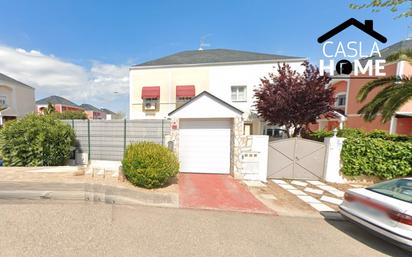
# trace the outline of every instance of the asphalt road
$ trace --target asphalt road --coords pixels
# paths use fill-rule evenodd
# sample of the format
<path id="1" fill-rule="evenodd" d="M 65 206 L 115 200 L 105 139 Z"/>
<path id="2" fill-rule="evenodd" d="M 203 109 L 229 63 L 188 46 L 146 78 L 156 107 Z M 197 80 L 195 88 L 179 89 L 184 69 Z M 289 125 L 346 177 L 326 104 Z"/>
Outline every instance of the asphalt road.
<path id="1" fill-rule="evenodd" d="M 316 218 L 303 218 L 245 214 L 239 213 L 133 206 L 127 206 L 85 202 L 73 203 L 50 202 L 46 200 L 41 203 L 36 202 L 0 202 L 0 256 L 10 257 L 17 256 L 60 256 L 100 256 L 180 256 L 302 256 L 308 257 L 315 256 L 357 256 L 408 256 L 407 253 L 363 231 L 357 227 L 345 221 L 327 221 Z"/>

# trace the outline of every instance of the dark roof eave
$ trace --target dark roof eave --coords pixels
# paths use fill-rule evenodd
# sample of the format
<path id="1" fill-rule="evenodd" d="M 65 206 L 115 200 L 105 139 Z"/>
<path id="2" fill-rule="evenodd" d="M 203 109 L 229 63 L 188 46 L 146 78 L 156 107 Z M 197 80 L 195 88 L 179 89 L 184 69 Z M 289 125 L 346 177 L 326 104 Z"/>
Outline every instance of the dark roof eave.
<path id="1" fill-rule="evenodd" d="M 307 58 L 303 57 L 295 57 L 293 58 L 287 58 L 275 59 L 265 60 L 247 61 L 243 61 L 221 62 L 199 63 L 176 64 L 154 65 L 137 64 L 130 67 L 129 70 L 142 69 L 164 68 L 181 67 L 188 67 L 209 66 L 231 65 L 253 64 L 277 63 L 282 62 L 302 62 L 308 60 Z"/>

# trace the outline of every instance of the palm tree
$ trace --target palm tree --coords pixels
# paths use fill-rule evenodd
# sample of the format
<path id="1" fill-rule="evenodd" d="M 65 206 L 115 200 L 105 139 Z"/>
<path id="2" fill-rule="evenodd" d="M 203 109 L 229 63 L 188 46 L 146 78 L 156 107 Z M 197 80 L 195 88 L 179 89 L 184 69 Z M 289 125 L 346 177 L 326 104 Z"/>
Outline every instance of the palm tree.
<path id="1" fill-rule="evenodd" d="M 392 76 L 375 80 L 368 83 L 362 87 L 357 96 L 357 100 L 361 102 L 365 100 L 370 92 L 376 88 L 382 87 L 382 90 L 368 103 L 357 112 L 362 115 L 365 121 L 371 121 L 375 119 L 378 114 L 382 114 L 382 122 L 384 123 L 390 120 L 392 117 L 400 107 L 412 99 L 412 77 L 408 76 Z M 405 60 L 411 62 L 412 58 L 412 50 L 409 49 L 405 51 L 400 51 L 387 57 L 386 60 L 389 61 Z"/>

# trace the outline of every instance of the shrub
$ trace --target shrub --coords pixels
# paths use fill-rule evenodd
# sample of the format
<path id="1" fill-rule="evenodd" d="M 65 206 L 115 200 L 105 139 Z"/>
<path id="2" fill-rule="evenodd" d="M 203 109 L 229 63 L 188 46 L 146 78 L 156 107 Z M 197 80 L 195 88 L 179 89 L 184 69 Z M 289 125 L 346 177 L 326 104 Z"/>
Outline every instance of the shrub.
<path id="1" fill-rule="evenodd" d="M 328 137 L 332 137 L 334 132 L 325 130 L 320 130 L 318 131 L 312 132 L 308 134 L 303 134 L 302 136 L 305 138 L 317 141 L 324 142 L 324 138 Z"/>
<path id="2" fill-rule="evenodd" d="M 360 129 L 349 128 L 346 128 L 338 130 L 337 135 L 339 137 L 349 138 L 350 137 L 363 137 L 366 135 L 364 131 Z M 321 130 L 313 132 L 312 131 L 309 135 L 305 136 L 306 138 L 322 142 L 324 142 L 324 138 L 333 136 L 333 131 Z"/>
<path id="3" fill-rule="evenodd" d="M 412 142 L 396 142 L 380 138 L 362 137 L 353 137 L 351 138 L 347 138 L 344 142 L 341 154 L 343 165 L 342 170 L 345 175 L 352 176 L 366 175 L 369 176 L 377 176 L 381 178 L 390 179 L 411 174 L 412 170 Z M 374 133 L 374 136 L 378 136 L 378 133 Z"/>
<path id="4" fill-rule="evenodd" d="M 176 176 L 179 170 L 179 164 L 177 158 L 174 153 L 164 146 L 150 142 L 142 142 L 129 145 L 126 150 L 122 163 L 123 167 L 123 171 L 128 181 L 137 186 L 148 188 L 156 188 L 165 185 L 170 178 Z"/>
<path id="5" fill-rule="evenodd" d="M 47 115 L 53 116 L 51 117 L 62 120 L 79 119 L 87 119 L 87 116 L 85 112 L 81 111 L 64 111 L 60 113 L 58 112 L 53 112 Z"/>
<path id="6" fill-rule="evenodd" d="M 72 128 L 61 121 L 47 115 L 36 115 L 32 114 L 17 120 L 7 122 L 0 132 L 0 148 L 5 166 L 49 166 L 64 165 L 70 156 L 71 148 L 74 144 L 75 138 L 74 132 Z"/>
<path id="7" fill-rule="evenodd" d="M 366 136 L 366 132 L 361 129 L 355 128 L 344 128 L 340 130 L 339 130 L 337 134 L 338 137 L 350 138 L 353 137 L 364 137 Z"/>

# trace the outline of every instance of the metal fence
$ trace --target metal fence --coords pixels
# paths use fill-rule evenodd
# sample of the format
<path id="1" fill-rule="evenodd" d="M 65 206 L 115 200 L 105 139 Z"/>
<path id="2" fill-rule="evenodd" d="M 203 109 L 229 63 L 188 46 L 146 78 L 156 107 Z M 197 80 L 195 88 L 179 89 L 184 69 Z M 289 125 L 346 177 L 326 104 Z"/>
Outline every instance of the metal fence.
<path id="1" fill-rule="evenodd" d="M 88 153 L 89 160 L 104 160 L 119 161 L 123 159 L 124 151 L 128 144 L 133 142 L 148 141 L 163 144 L 165 139 L 165 135 L 170 134 L 170 120 L 156 120 L 63 120 L 74 129 L 76 136 L 76 151 L 83 153 Z"/>

